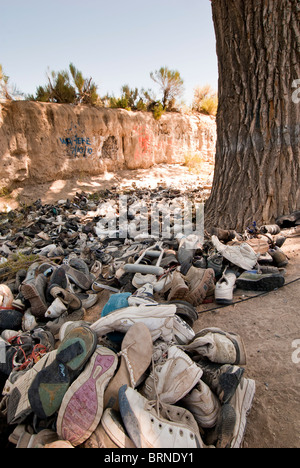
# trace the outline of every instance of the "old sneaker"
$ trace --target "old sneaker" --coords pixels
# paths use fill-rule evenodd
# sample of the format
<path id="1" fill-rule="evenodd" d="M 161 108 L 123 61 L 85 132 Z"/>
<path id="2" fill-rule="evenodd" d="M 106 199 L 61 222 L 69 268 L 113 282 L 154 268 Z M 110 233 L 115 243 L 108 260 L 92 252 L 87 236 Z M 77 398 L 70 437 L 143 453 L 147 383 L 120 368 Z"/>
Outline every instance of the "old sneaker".
<path id="1" fill-rule="evenodd" d="M 150 402 L 135 390 L 129 387 L 123 386 L 119 392 L 119 402 L 121 415 L 127 431 L 131 439 L 137 448 L 203 448 L 203 443 L 201 439 L 198 426 L 192 414 L 186 409 L 156 402 Z"/>
<path id="2" fill-rule="evenodd" d="M 248 415 L 251 409 L 253 400 L 255 393 L 255 381 L 250 379 L 243 378 L 230 402 L 222 406 L 216 426 L 215 431 L 215 442 L 216 448 L 240 448 L 244 437 Z"/>
<path id="3" fill-rule="evenodd" d="M 117 356 L 112 351 L 105 347 L 99 346 L 93 354 L 85 368 L 72 384 L 66 393 L 63 399 L 58 413 L 57 424 L 57 432 L 59 437 L 72 443 L 73 447 L 79 445 L 89 438 L 100 422 L 103 411 L 103 400 L 104 392 L 110 379 L 113 377 L 117 364 Z M 78 424 L 78 418 L 80 414 L 80 424 Z"/>
<path id="4" fill-rule="evenodd" d="M 215 300 L 217 304 L 231 304 L 233 301 L 233 294 L 236 282 L 236 275 L 233 271 L 227 270 L 225 270 L 223 274 L 221 279 L 217 282 L 215 289 Z"/>
<path id="5" fill-rule="evenodd" d="M 201 367 L 203 372 L 202 379 L 210 388 L 219 399 L 222 405 L 223 405 L 229 402 L 235 393 L 238 386 L 239 385 L 244 374 L 244 369 L 241 367 L 235 366 L 228 364 L 221 365 L 207 361 L 202 361 L 197 364 Z"/>
<path id="6" fill-rule="evenodd" d="M 173 404 L 182 399 L 199 381 L 202 375 L 202 371 L 198 365 L 190 359 L 190 358 L 187 354 L 176 346 L 170 346 L 167 351 L 167 355 L 162 357 L 162 359 L 155 364 L 153 369 L 149 376 L 146 380 L 141 390 L 141 394 L 150 400 L 156 400 L 158 395 L 161 402 L 164 403 Z"/>
<path id="7" fill-rule="evenodd" d="M 153 286 L 151 283 L 147 283 L 141 287 L 134 293 L 128 298 L 128 302 L 129 306 L 137 306 L 142 304 L 147 305 L 158 305 L 158 303 L 154 300 L 153 291 Z"/>
<path id="8" fill-rule="evenodd" d="M 126 333 L 133 324 L 141 322 L 147 326 L 151 333 L 153 342 L 161 337 L 168 342 L 172 341 L 173 337 L 174 316 L 176 312 L 176 305 L 169 304 L 171 305 L 162 305 L 152 306 L 142 305 L 138 307 L 129 307 L 117 310 L 104 317 L 102 317 L 97 321 L 91 325 L 91 329 L 96 332 L 99 337 L 111 332 L 116 331 Z"/>
<path id="9" fill-rule="evenodd" d="M 180 403 L 191 412 L 198 423 L 202 428 L 211 428 L 215 426 L 221 409 L 221 405 L 218 399 L 207 385 L 201 380 L 200 380 L 198 384 L 194 387 L 192 391 L 183 398 Z"/>
<path id="10" fill-rule="evenodd" d="M 212 236 L 212 240 L 213 244 L 218 251 L 225 258 L 230 262 L 239 267 L 245 270 L 249 270 L 253 269 L 256 264 L 260 254 L 256 254 L 252 247 L 245 242 L 241 244 L 237 245 L 224 245 L 216 236 Z"/>
<path id="11" fill-rule="evenodd" d="M 196 333 L 195 338 L 190 344 L 181 346 L 180 347 L 190 353 L 197 355 L 201 358 L 206 358 L 213 362 L 221 364 L 225 364 L 246 365 L 246 353 L 244 344 L 242 338 L 237 334 L 230 332 L 225 332 L 218 328 L 212 328 L 208 328 Z"/>

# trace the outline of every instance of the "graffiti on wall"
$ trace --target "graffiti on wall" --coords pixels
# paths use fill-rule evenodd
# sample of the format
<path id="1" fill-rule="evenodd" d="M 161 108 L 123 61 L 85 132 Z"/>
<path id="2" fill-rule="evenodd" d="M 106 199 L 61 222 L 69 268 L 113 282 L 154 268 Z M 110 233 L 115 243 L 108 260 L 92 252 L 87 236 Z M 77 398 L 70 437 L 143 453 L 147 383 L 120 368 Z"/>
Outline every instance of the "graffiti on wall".
<path id="1" fill-rule="evenodd" d="M 71 155 L 75 157 L 86 157 L 93 154 L 93 149 L 91 146 L 91 142 L 89 138 L 82 137 L 78 137 L 76 134 L 74 138 L 59 138 L 61 144 L 66 146 Z"/>
<path id="2" fill-rule="evenodd" d="M 85 158 L 93 154 L 92 142 L 90 138 L 83 135 L 79 136 L 80 132 L 76 125 L 71 125 L 71 127 L 65 131 L 66 136 L 59 138 L 60 144 L 66 147 L 69 156 L 77 158 L 81 157 Z"/>

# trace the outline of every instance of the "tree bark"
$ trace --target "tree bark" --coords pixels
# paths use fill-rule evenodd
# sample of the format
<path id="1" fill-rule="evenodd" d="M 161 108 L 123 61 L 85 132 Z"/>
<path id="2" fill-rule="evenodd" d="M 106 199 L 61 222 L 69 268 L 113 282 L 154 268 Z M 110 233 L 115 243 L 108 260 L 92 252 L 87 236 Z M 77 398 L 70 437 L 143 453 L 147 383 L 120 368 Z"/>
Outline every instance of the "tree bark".
<path id="1" fill-rule="evenodd" d="M 272 223 L 278 217 L 300 209 L 300 104 L 299 93 L 295 87 L 300 87 L 300 0 L 212 0 L 212 9 L 215 28 L 219 71 L 219 107 L 217 117 L 217 141 L 215 173 L 211 195 L 205 207 L 206 227 L 217 226 L 232 229 L 243 230 L 255 220 L 258 224 Z"/>

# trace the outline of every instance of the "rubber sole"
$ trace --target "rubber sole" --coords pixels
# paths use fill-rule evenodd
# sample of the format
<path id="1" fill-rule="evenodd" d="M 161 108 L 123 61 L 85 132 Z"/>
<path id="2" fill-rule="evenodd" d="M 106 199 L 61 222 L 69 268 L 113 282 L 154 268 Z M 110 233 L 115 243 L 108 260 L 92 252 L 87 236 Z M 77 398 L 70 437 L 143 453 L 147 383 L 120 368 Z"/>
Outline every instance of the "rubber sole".
<path id="1" fill-rule="evenodd" d="M 58 414 L 57 425 L 57 434 L 64 440 L 68 440 L 74 446 L 79 445 L 89 438 L 98 425 L 103 413 L 103 399 L 104 391 L 109 381 L 112 377 L 118 364 L 117 356 L 110 349 L 103 347 L 99 347 L 94 353 L 85 369 L 69 388 L 64 397 Z"/>
<path id="2" fill-rule="evenodd" d="M 237 288 L 244 290 L 251 291 L 272 291 L 279 288 L 283 287 L 285 283 L 285 278 L 280 275 L 266 275 L 258 279 L 242 278 L 238 278 L 236 284 Z"/>

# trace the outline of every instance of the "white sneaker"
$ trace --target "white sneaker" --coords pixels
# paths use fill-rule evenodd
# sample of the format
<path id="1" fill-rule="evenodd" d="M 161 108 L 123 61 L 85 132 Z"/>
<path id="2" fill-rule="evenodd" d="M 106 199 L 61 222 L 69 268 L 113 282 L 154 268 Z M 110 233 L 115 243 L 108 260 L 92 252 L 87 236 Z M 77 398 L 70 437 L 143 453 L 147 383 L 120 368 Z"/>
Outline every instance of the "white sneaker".
<path id="1" fill-rule="evenodd" d="M 143 286 L 150 283 L 154 285 L 156 283 L 157 279 L 156 275 L 148 274 L 136 273 L 133 278 L 132 282 L 133 286 L 137 288 L 138 289 Z"/>
<path id="2" fill-rule="evenodd" d="M 187 395 L 183 398 L 182 402 L 184 406 L 191 412 L 198 423 L 202 428 L 211 428 L 215 426 L 220 412 L 221 406 L 219 399 L 217 398 L 208 386 L 201 379 L 194 389 Z"/>
<path id="3" fill-rule="evenodd" d="M 129 306 L 137 306 L 142 304 L 147 305 L 158 305 L 158 303 L 154 300 L 153 295 L 153 285 L 149 283 L 146 283 L 145 285 L 141 287 L 133 294 L 128 298 L 128 302 Z"/>
<path id="4" fill-rule="evenodd" d="M 215 299 L 217 304 L 231 304 L 233 301 L 233 292 L 235 288 L 236 280 L 237 279 L 235 273 L 227 270 L 223 274 L 222 278 L 218 281 L 215 287 Z"/>
<path id="5" fill-rule="evenodd" d="M 180 316 L 176 315 L 174 317 L 174 337 L 177 342 L 181 345 L 190 343 L 195 337 L 195 332 Z"/>
<path id="6" fill-rule="evenodd" d="M 160 405 L 158 409 L 138 392 L 130 387 L 122 386 L 119 392 L 119 401 L 121 416 L 127 431 L 131 439 L 138 448 L 203 448 L 204 446 L 201 439 L 198 426 L 192 414 L 183 408 L 166 404 Z"/>
<path id="7" fill-rule="evenodd" d="M 216 249 L 222 254 L 222 256 L 235 265 L 236 265 L 245 270 L 252 270 L 256 264 L 260 254 L 256 254 L 254 250 L 247 243 L 243 243 L 239 245 L 226 245 L 219 241 L 218 236 L 212 236 L 211 240 Z"/>
<path id="8" fill-rule="evenodd" d="M 171 346 L 167 351 L 167 356 L 157 363 L 142 387 L 141 394 L 150 400 L 157 400 L 157 395 L 162 403 L 173 404 L 185 397 L 199 381 L 203 373 L 202 369 L 194 362 L 190 358 L 187 354 L 176 346 Z"/>
<path id="9" fill-rule="evenodd" d="M 126 333 L 131 326 L 135 323 L 142 322 L 149 328 L 153 341 L 153 342 L 160 338 L 167 342 L 173 341 L 174 316 L 177 310 L 176 305 L 172 304 L 166 305 L 149 306 L 145 305 L 140 305 L 139 307 L 133 306 L 114 311 L 92 324 L 90 328 L 95 331 L 98 336 L 99 337 L 111 332 L 116 331 Z"/>

